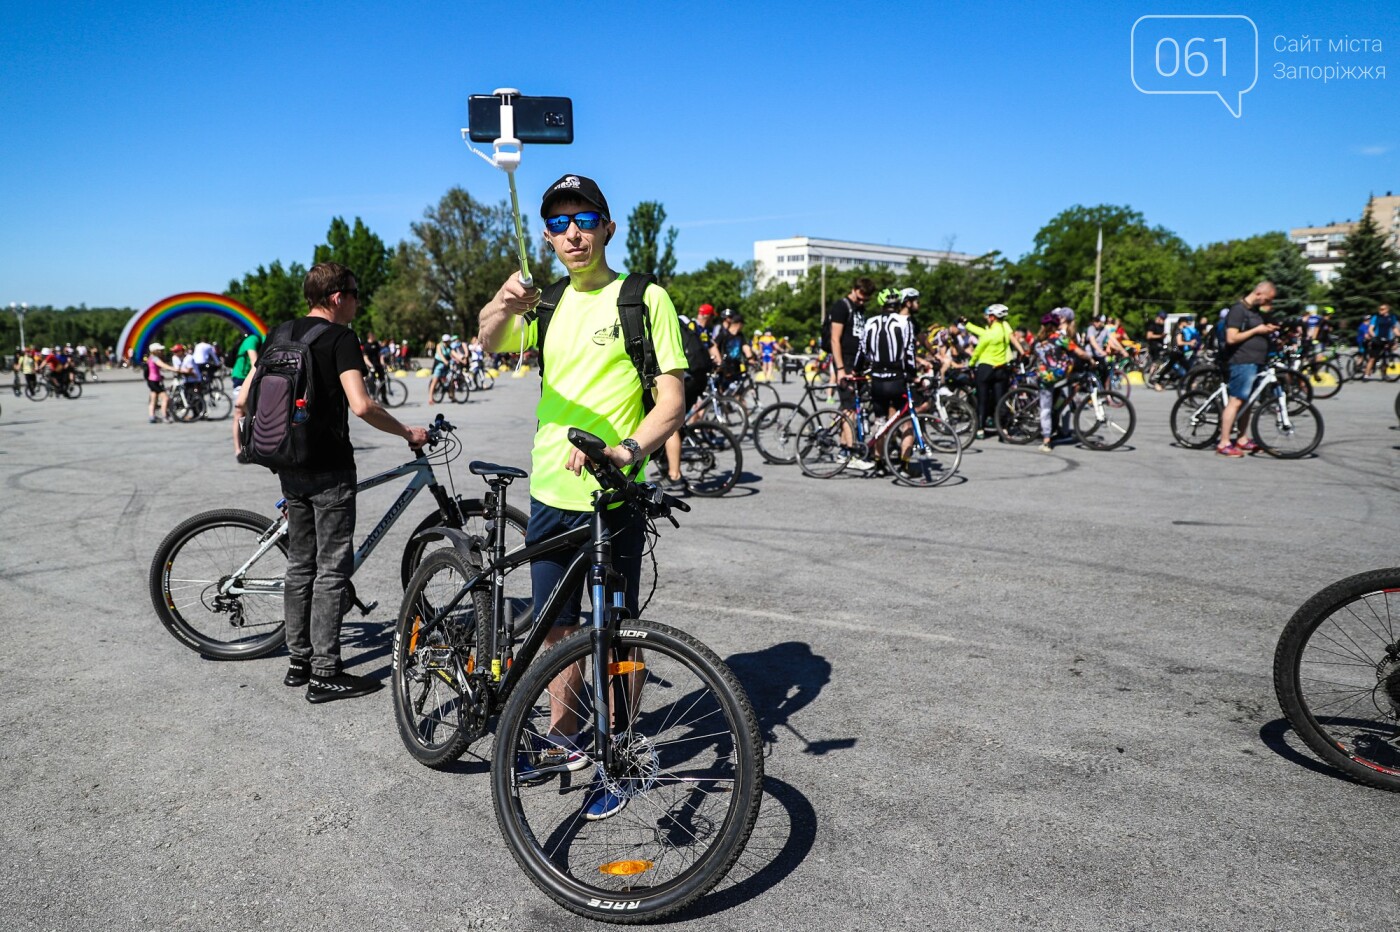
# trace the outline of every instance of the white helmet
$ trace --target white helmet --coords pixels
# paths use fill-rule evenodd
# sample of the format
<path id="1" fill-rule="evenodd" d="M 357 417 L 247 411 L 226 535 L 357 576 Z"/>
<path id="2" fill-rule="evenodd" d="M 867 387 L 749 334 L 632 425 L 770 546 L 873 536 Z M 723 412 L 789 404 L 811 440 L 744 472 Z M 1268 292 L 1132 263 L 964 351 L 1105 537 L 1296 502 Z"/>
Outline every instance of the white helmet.
<path id="1" fill-rule="evenodd" d="M 1005 305 L 999 304 L 994 304 L 987 307 L 984 313 L 989 316 L 999 319 L 1005 319 L 1009 313 L 1009 309 Z"/>
<path id="2" fill-rule="evenodd" d="M 901 303 L 920 297 L 920 293 L 917 289 L 910 287 L 900 290 L 900 295 Z"/>
<path id="3" fill-rule="evenodd" d="M 452 338 L 450 334 L 443 334 L 441 337 L 439 342 L 450 342 Z"/>

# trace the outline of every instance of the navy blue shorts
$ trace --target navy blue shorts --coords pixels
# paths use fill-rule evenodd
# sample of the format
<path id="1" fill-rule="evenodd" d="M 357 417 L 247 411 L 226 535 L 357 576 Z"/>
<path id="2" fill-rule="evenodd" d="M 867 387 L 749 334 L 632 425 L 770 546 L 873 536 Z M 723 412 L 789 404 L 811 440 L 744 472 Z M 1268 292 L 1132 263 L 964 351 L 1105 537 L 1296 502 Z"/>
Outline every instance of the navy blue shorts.
<path id="1" fill-rule="evenodd" d="M 625 603 L 633 615 L 637 614 L 643 551 L 645 546 L 645 520 L 631 505 L 625 505 L 606 512 L 605 521 L 612 533 L 613 559 L 614 568 L 627 580 Z M 525 544 L 531 545 L 559 533 L 588 524 L 594 512 L 565 511 L 532 499 Z M 576 551 L 561 549 L 541 556 L 531 562 L 532 600 L 537 610 L 541 607 L 564 575 Z M 579 619 L 583 587 L 582 582 L 567 598 L 556 622 L 557 627 L 576 624 Z"/>

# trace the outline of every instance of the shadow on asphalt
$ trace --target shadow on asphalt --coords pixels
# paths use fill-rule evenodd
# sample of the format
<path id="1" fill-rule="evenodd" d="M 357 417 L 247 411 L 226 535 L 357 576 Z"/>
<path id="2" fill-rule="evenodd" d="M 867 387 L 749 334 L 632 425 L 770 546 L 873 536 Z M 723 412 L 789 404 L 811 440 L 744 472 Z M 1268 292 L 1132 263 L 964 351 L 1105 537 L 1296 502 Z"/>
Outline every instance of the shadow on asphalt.
<path id="1" fill-rule="evenodd" d="M 809 740 L 789 722 L 794 713 L 812 703 L 831 678 L 831 664 L 823 657 L 814 653 L 806 642 L 790 641 L 770 646 L 758 652 L 735 654 L 726 659 L 727 664 L 743 683 L 752 702 L 769 755 L 779 739 L 777 731 L 780 727 L 801 742 L 803 753 L 820 756 L 832 751 L 850 749 L 856 742 L 855 738 L 822 739 Z"/>
<path id="2" fill-rule="evenodd" d="M 1273 752 L 1284 759 L 1307 770 L 1346 782 L 1354 782 L 1345 774 L 1321 762 L 1290 744 L 1286 736 L 1294 733 L 1290 722 L 1284 717 L 1269 722 L 1262 726 L 1259 733 L 1261 741 Z"/>

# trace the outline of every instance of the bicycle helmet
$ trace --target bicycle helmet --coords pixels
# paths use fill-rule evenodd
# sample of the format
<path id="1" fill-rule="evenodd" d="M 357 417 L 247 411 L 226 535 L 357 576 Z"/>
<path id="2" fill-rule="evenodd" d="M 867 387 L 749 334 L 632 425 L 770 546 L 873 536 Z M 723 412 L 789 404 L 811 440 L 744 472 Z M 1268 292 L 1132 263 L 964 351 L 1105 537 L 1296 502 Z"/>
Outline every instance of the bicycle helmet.
<path id="1" fill-rule="evenodd" d="M 1059 316 L 1053 312 L 1049 312 L 1041 317 L 1040 322 L 1043 326 L 1057 326 L 1060 324 L 1061 320 Z"/>
<path id="2" fill-rule="evenodd" d="M 917 289 L 910 287 L 900 290 L 900 298 L 901 302 L 906 302 L 920 297 L 920 293 Z"/>
<path id="3" fill-rule="evenodd" d="M 1062 321 L 1073 322 L 1075 319 L 1075 313 L 1071 308 L 1065 307 L 1060 307 L 1051 311 Z"/>
<path id="4" fill-rule="evenodd" d="M 1009 309 L 1004 304 L 992 304 L 985 309 L 985 314 L 996 319 L 1005 319 L 1009 313 Z"/>
<path id="5" fill-rule="evenodd" d="M 730 308 L 724 308 L 720 315 L 722 320 L 728 320 L 736 316 L 736 312 Z"/>
<path id="6" fill-rule="evenodd" d="M 901 300 L 899 291 L 893 288 L 884 288 L 876 296 L 877 302 L 880 306 L 885 308 L 897 306 Z"/>

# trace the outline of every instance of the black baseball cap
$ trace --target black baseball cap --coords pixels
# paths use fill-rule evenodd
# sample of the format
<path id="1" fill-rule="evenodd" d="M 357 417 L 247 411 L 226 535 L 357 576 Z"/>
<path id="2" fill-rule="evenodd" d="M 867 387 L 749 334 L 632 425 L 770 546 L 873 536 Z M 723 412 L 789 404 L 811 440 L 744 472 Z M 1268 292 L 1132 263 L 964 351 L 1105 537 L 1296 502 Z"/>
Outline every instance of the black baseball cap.
<path id="1" fill-rule="evenodd" d="M 551 185 L 543 196 L 540 213 L 542 218 L 549 216 L 548 210 L 551 203 L 563 199 L 576 199 L 590 204 L 596 207 L 610 220 L 611 214 L 607 202 L 596 182 L 589 178 L 574 174 L 566 174 Z"/>

